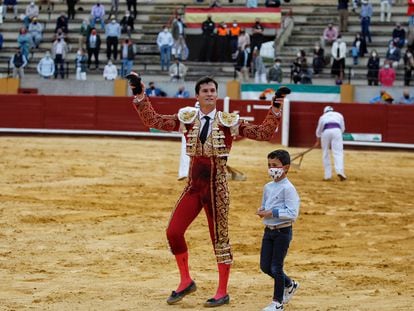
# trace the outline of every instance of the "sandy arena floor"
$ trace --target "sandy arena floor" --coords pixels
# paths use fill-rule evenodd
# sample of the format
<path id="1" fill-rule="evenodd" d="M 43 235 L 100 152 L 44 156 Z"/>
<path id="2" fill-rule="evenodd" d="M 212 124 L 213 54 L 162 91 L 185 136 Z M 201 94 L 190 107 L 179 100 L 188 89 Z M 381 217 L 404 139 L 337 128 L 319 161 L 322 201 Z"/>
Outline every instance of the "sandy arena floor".
<path id="1" fill-rule="evenodd" d="M 204 310 L 202 303 L 214 294 L 217 280 L 216 266 L 203 212 L 191 226 L 186 236 L 189 242 L 191 271 L 199 289 L 176 306 L 167 306 L 165 300 L 178 283 L 178 274 L 175 262 L 167 247 L 165 231 L 171 210 L 185 183 L 177 179 L 180 142 L 101 138 L 33 137 L 4 137 L 0 139 L 0 310 Z M 414 302 L 414 152 L 345 151 L 346 169 L 349 180 L 324 182 L 320 149 L 305 155 L 300 171 L 291 171 L 289 176 L 301 196 L 301 213 L 294 229 L 294 237 L 286 262 L 286 272 L 300 282 L 301 288 L 285 309 L 289 311 L 342 310 L 413 310 Z M 259 270 L 259 253 L 263 227 L 255 212 L 260 203 L 263 185 L 268 181 L 266 154 L 280 146 L 244 140 L 235 143 L 229 164 L 247 174 L 247 181 L 230 181 L 231 196 L 230 235 L 235 257 L 229 287 L 231 303 L 217 310 L 259 311 L 271 301 L 273 281 Z M 290 148 L 290 153 L 301 150 Z"/>

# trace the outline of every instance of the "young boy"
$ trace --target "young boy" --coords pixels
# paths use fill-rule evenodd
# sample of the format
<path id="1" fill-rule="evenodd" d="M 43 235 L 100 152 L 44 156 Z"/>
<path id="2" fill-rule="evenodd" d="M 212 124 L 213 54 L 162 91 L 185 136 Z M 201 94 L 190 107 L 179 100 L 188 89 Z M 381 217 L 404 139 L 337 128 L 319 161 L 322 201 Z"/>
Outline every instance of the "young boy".
<path id="1" fill-rule="evenodd" d="M 262 243 L 260 262 L 260 267 L 262 271 L 270 276 L 274 279 L 274 287 L 273 300 L 271 304 L 262 310 L 265 311 L 283 311 L 285 306 L 299 287 L 299 283 L 291 279 L 284 273 L 283 268 L 284 260 L 286 256 L 292 236 L 292 225 L 298 216 L 299 212 L 300 199 L 295 188 L 286 176 L 290 166 L 290 156 L 287 151 L 279 149 L 268 154 L 268 172 L 272 180 L 264 186 L 262 204 L 257 213 L 263 220 L 265 227 Z"/>

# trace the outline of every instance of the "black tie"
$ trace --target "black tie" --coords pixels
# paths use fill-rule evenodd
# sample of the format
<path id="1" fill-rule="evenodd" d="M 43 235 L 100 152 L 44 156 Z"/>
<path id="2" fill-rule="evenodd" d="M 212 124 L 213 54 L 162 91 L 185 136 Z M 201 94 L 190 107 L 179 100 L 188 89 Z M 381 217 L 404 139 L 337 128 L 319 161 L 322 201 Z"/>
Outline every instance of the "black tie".
<path id="1" fill-rule="evenodd" d="M 208 132 L 209 126 L 209 122 L 210 118 L 211 117 L 207 116 L 202 117 L 206 120 L 203 127 L 201 131 L 200 138 L 201 143 L 204 144 L 206 140 Z"/>

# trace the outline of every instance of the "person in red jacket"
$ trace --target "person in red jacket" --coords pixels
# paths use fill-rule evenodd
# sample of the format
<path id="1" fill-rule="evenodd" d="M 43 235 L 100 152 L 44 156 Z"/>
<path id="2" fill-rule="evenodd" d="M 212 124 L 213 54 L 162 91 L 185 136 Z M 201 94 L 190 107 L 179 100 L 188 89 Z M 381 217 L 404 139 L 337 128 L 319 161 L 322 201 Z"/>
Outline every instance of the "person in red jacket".
<path id="1" fill-rule="evenodd" d="M 183 107 L 176 114 L 168 115 L 162 115 L 155 111 L 151 103 L 151 99 L 144 93 L 145 87 L 135 72 L 127 76 L 134 96 L 133 103 L 140 118 L 145 126 L 166 131 L 181 131 L 186 139 L 186 152 L 190 159 L 189 173 L 187 183 L 171 214 L 166 233 L 171 252 L 174 253 L 180 275 L 180 283 L 167 300 L 167 304 L 174 304 L 196 290 L 196 285 L 190 274 L 188 263 L 188 249 L 185 237 L 186 230 L 204 208 L 219 272 L 218 288 L 215 296 L 207 300 L 204 305 L 209 308 L 228 304 L 230 299 L 227 290 L 227 286 L 233 257 L 228 234 L 229 196 L 226 172 L 226 165 L 234 137 L 238 135 L 255 140 L 266 141 L 270 140 L 279 125 L 282 111 L 283 98 L 274 98 L 277 103 L 269 107 L 268 113 L 261 124 L 257 125 L 241 121 L 238 114 L 219 111 L 215 108 L 218 97 L 217 89 L 218 85 L 216 81 L 208 76 L 198 80 L 195 86 L 195 94 L 200 107 Z"/>
<path id="2" fill-rule="evenodd" d="M 414 26 L 414 0 L 408 0 L 408 3 L 407 14 L 409 17 L 409 26 Z"/>
<path id="3" fill-rule="evenodd" d="M 379 81 L 382 86 L 387 87 L 392 87 L 396 78 L 396 74 L 395 70 L 391 67 L 390 62 L 386 61 L 385 61 L 383 66 L 379 71 Z"/>

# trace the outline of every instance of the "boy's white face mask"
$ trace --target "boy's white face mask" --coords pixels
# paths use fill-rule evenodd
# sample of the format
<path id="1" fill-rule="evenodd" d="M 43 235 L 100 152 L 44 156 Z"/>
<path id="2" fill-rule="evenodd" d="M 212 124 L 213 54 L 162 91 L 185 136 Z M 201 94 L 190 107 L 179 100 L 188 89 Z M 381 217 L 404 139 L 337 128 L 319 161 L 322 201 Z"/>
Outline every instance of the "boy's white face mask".
<path id="1" fill-rule="evenodd" d="M 284 168 L 282 167 L 272 167 L 274 168 L 269 168 L 268 171 L 269 176 L 274 180 L 280 178 L 284 173 Z"/>

